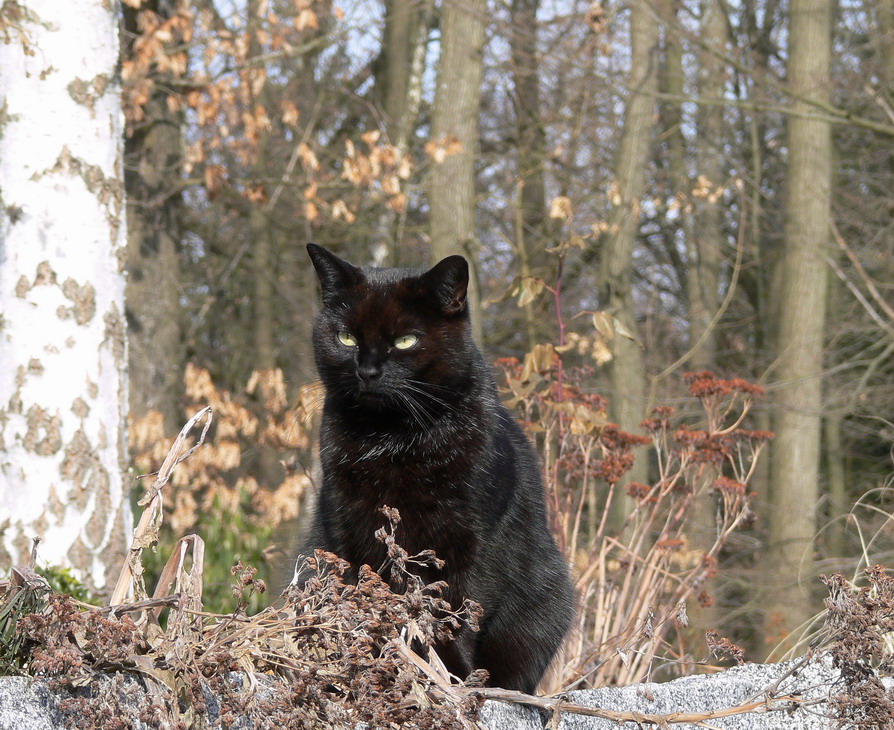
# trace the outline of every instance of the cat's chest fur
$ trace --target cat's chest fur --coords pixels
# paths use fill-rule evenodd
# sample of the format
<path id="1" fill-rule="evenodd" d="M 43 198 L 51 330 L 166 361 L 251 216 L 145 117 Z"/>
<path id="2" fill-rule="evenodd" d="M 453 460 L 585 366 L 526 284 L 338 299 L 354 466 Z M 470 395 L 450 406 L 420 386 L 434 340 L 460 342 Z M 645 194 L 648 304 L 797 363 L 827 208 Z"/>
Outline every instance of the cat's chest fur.
<path id="1" fill-rule="evenodd" d="M 424 550 L 434 550 L 439 557 L 447 562 L 449 571 L 457 572 L 467 566 L 476 553 L 478 524 L 481 520 L 480 485 L 491 466 L 489 424 L 478 407 L 466 407 L 424 428 L 371 430 L 346 424 L 340 415 L 329 415 L 323 425 L 321 440 L 321 457 L 328 510 L 340 517 L 332 522 L 332 535 L 341 555 L 356 565 L 366 563 L 378 568 L 384 559 L 384 546 L 374 538 L 374 531 L 385 520 L 378 514 L 382 506 L 397 508 L 402 518 L 397 533 L 398 542 L 412 554 Z"/>

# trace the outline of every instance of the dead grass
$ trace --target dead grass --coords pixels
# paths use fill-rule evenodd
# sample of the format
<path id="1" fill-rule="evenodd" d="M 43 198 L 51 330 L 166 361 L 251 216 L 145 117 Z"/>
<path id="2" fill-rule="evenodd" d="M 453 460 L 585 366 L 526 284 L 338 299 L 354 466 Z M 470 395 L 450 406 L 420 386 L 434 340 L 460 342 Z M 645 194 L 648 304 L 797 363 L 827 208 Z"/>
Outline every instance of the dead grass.
<path id="1" fill-rule="evenodd" d="M 741 649 L 720 635 L 693 637 L 688 628 L 687 603 L 711 604 L 710 583 L 717 573 L 718 557 L 734 533 L 752 520 L 749 486 L 761 451 L 773 434 L 742 428 L 754 400 L 762 389 L 741 379 L 723 379 L 707 371 L 685 375 L 691 397 L 701 405 L 702 415 L 697 424 L 683 422 L 672 408 L 658 408 L 641 425 L 648 437 L 627 433 L 608 421 L 604 398 L 582 392 L 575 384 L 587 375 L 563 369 L 556 353 L 537 351 L 524 362 L 502 361 L 511 400 L 522 409 L 533 435 L 541 440 L 547 463 L 547 483 L 558 534 L 566 553 L 573 556 L 579 608 L 578 623 L 543 685 L 549 691 L 637 683 L 651 678 L 656 666 L 672 667 L 671 675 L 690 673 L 709 652 L 741 662 Z M 634 461 L 634 450 L 651 444 L 659 475 L 654 484 L 623 483 Z M 711 540 L 697 546 L 691 538 L 696 500 L 711 500 L 716 518 Z M 626 497 L 632 506 L 621 526 L 612 526 L 608 519 L 613 503 Z"/>

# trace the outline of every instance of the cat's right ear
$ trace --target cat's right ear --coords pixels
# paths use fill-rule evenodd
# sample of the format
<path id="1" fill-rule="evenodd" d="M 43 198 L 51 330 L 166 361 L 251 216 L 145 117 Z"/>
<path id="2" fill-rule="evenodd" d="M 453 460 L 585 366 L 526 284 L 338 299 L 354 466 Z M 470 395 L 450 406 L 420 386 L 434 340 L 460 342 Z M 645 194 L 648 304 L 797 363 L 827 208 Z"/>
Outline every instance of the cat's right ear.
<path id="1" fill-rule="evenodd" d="M 305 246 L 320 280 L 324 301 L 336 295 L 341 291 L 359 283 L 363 277 L 361 270 L 357 267 L 338 257 L 325 248 L 313 243 L 309 243 Z"/>
<path id="2" fill-rule="evenodd" d="M 440 261 L 431 269 L 422 275 L 419 280 L 424 289 L 434 294 L 436 300 L 444 314 L 454 315 L 466 310 L 467 291 L 469 282 L 469 265 L 465 258 L 459 255 L 452 255 Z"/>

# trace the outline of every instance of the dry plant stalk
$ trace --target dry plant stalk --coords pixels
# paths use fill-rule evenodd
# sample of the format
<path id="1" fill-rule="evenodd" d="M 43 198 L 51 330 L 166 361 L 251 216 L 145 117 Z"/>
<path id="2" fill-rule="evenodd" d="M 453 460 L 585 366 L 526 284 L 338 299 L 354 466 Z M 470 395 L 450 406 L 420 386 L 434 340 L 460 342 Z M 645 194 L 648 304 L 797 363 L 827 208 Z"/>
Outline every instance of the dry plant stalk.
<path id="1" fill-rule="evenodd" d="M 880 730 L 894 726 L 894 689 L 883 684 L 881 677 L 894 675 L 894 580 L 883 566 L 873 564 L 864 570 L 865 585 L 859 587 L 845 579 L 841 574 L 821 576 L 831 595 L 825 600 L 826 612 L 824 627 L 813 644 L 824 648 L 831 654 L 834 666 L 840 670 L 842 680 L 830 703 L 834 709 L 838 728 L 855 727 Z"/>
<path id="2" fill-rule="evenodd" d="M 704 584 L 715 575 L 718 555 L 733 532 L 752 520 L 747 487 L 761 449 L 773 434 L 740 428 L 761 388 L 740 379 L 722 379 L 706 371 L 685 376 L 691 395 L 700 402 L 706 415 L 703 429 L 673 424 L 674 410 L 658 407 L 641 425 L 649 437 L 626 433 L 607 420 L 605 399 L 581 391 L 575 384 L 589 373 L 561 368 L 558 352 L 541 348 L 523 362 L 501 360 L 512 399 L 522 409 L 530 431 L 544 442 L 547 483 L 559 538 L 575 566 L 580 619 L 544 685 L 548 690 L 629 684 L 647 680 L 657 660 L 692 664 L 691 653 L 683 644 L 681 629 L 687 626 L 686 603 L 691 600 L 710 601 Z M 624 490 L 635 503 L 622 528 L 612 533 L 607 517 L 634 459 L 633 448 L 650 442 L 657 457 L 659 479 L 652 485 L 628 483 Z M 695 499 L 708 490 L 713 494 L 717 518 L 713 544 L 700 550 L 689 543 L 689 519 Z"/>
<path id="3" fill-rule="evenodd" d="M 739 429 L 759 389 L 744 381 L 719 379 L 707 372 L 687 375 L 691 394 L 700 400 L 706 412 L 707 428 L 694 430 L 686 427 L 672 429 L 670 409 L 658 409 L 642 425 L 651 436 L 658 463 L 659 478 L 653 486 L 627 484 L 627 493 L 637 501 L 624 529 L 617 535 L 608 535 L 603 521 L 588 549 L 588 566 L 579 579 L 584 618 L 576 663 L 582 679 L 597 686 L 607 684 L 628 684 L 647 680 L 657 659 L 687 662 L 692 654 L 682 643 L 681 628 L 688 626 L 685 605 L 693 599 L 710 606 L 710 596 L 703 590 L 707 581 L 714 577 L 720 551 L 734 532 L 752 519 L 747 487 L 755 468 L 757 456 L 771 434 Z M 713 542 L 705 551 L 690 544 L 689 521 L 695 501 L 707 489 L 714 495 L 716 521 Z"/>
<path id="4" fill-rule="evenodd" d="M 207 713 L 206 690 L 220 702 L 219 720 L 225 728 L 240 719 L 258 728 L 309 730 L 354 728 L 359 721 L 378 728 L 476 730 L 480 697 L 452 690 L 450 677 L 432 654 L 427 661 L 421 657 L 435 641 L 442 640 L 462 624 L 475 622 L 472 608 L 456 614 L 443 597 L 445 585 L 408 581 L 406 593 L 395 594 L 380 576 L 364 565 L 356 583 L 347 581 L 348 564 L 320 550 L 307 563 L 305 586 L 290 586 L 279 603 L 249 617 L 242 614 L 214 615 L 186 609 L 181 601 L 173 601 L 166 631 L 150 623 L 141 629 L 129 614 L 159 607 L 161 599 L 82 611 L 72 598 L 53 593 L 46 609 L 19 619 L 19 631 L 30 647 L 27 671 L 63 689 L 89 685 L 94 696 L 66 698 L 62 708 L 70 728 L 105 728 L 112 717 L 127 716 L 128 708 L 120 706 L 120 685 L 97 681 L 111 669 L 141 676 L 148 684 L 138 716 L 150 727 L 190 727 Z M 238 565 L 235 593 L 264 588 L 251 569 Z"/>
<path id="5" fill-rule="evenodd" d="M 133 585 L 135 595 L 141 599 L 147 597 L 143 576 L 143 567 L 141 558 L 142 550 L 157 543 L 159 532 L 163 518 L 162 499 L 162 489 L 170 479 L 175 467 L 199 448 L 204 442 L 212 421 L 212 410 L 210 406 L 206 406 L 190 418 L 181 430 L 157 474 L 155 480 L 138 504 L 145 508 L 135 529 L 128 555 L 109 600 L 109 605 L 113 606 L 122 603 Z M 206 420 L 198 441 L 192 447 L 186 448 L 186 440 L 191 431 L 202 419 Z"/>

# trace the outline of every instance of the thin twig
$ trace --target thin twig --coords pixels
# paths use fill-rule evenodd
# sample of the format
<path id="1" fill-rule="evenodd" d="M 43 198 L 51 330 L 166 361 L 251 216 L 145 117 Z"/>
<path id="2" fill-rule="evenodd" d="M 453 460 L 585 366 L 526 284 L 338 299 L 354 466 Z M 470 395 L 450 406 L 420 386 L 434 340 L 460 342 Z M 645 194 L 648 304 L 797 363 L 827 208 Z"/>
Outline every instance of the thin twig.
<path id="1" fill-rule="evenodd" d="M 793 106 L 770 107 L 773 110 L 791 116 L 800 116 L 804 118 L 815 118 L 833 124 L 849 124 L 890 136 L 894 135 L 894 125 L 875 121 L 834 105 L 833 103 L 814 98 L 795 92 L 788 83 L 772 77 L 767 69 L 759 69 L 716 46 L 707 42 L 697 33 L 688 31 L 679 21 L 670 21 L 657 10 L 652 2 L 639 0 L 652 16 L 653 21 L 662 25 L 736 70 L 752 79 L 754 83 L 776 90 L 794 102 L 800 103 L 818 111 L 806 114 Z M 679 101 L 701 104 L 710 103 L 721 103 L 725 106 L 746 106 L 727 99 L 707 99 L 687 97 Z M 667 97 L 667 94 L 657 94 L 658 97 Z M 760 76 L 759 71 L 767 72 Z M 754 105 L 759 109 L 761 105 Z"/>
<path id="2" fill-rule="evenodd" d="M 873 298 L 892 323 L 894 323 L 894 310 L 880 294 L 872 279 L 868 274 L 862 264 L 841 235 L 834 221 L 832 221 L 831 226 L 832 232 L 836 242 L 846 255 Z"/>
<path id="3" fill-rule="evenodd" d="M 741 197 L 742 202 L 740 206 L 739 233 L 737 241 L 735 261 L 732 268 L 729 285 L 723 301 L 695 343 L 673 363 L 651 378 L 651 390 L 649 400 L 649 405 L 653 403 L 658 382 L 665 378 L 688 360 L 701 346 L 707 337 L 715 328 L 731 303 L 736 290 L 744 252 L 744 240 L 746 209 L 742 180 L 736 180 L 736 187 Z"/>
<path id="4" fill-rule="evenodd" d="M 814 703 L 795 696 L 767 697 L 756 701 L 746 702 L 736 706 L 698 713 L 676 712 L 661 714 L 615 711 L 597 707 L 591 707 L 570 702 L 562 697 L 542 697 L 499 688 L 465 688 L 455 687 L 453 691 L 468 694 L 478 695 L 488 699 L 531 706 L 554 712 L 566 712 L 605 719 L 618 723 L 635 723 L 665 727 L 672 724 L 698 724 L 717 719 L 750 713 L 762 713 L 781 710 L 789 712 L 795 708 Z"/>
<path id="5" fill-rule="evenodd" d="M 137 612 L 152 608 L 168 607 L 177 606 L 181 600 L 181 594 L 178 593 L 170 595 L 128 603 L 115 605 L 101 606 L 95 606 L 78 602 L 82 606 L 86 606 L 89 611 L 104 615 L 109 614 L 115 616 L 119 616 L 125 613 Z"/>
<path id="6" fill-rule="evenodd" d="M 835 260 L 831 255 L 826 255 L 826 261 L 832 270 L 851 292 L 867 313 L 885 333 L 894 339 L 894 327 L 885 320 L 855 283 L 851 281 L 847 274 Z"/>

